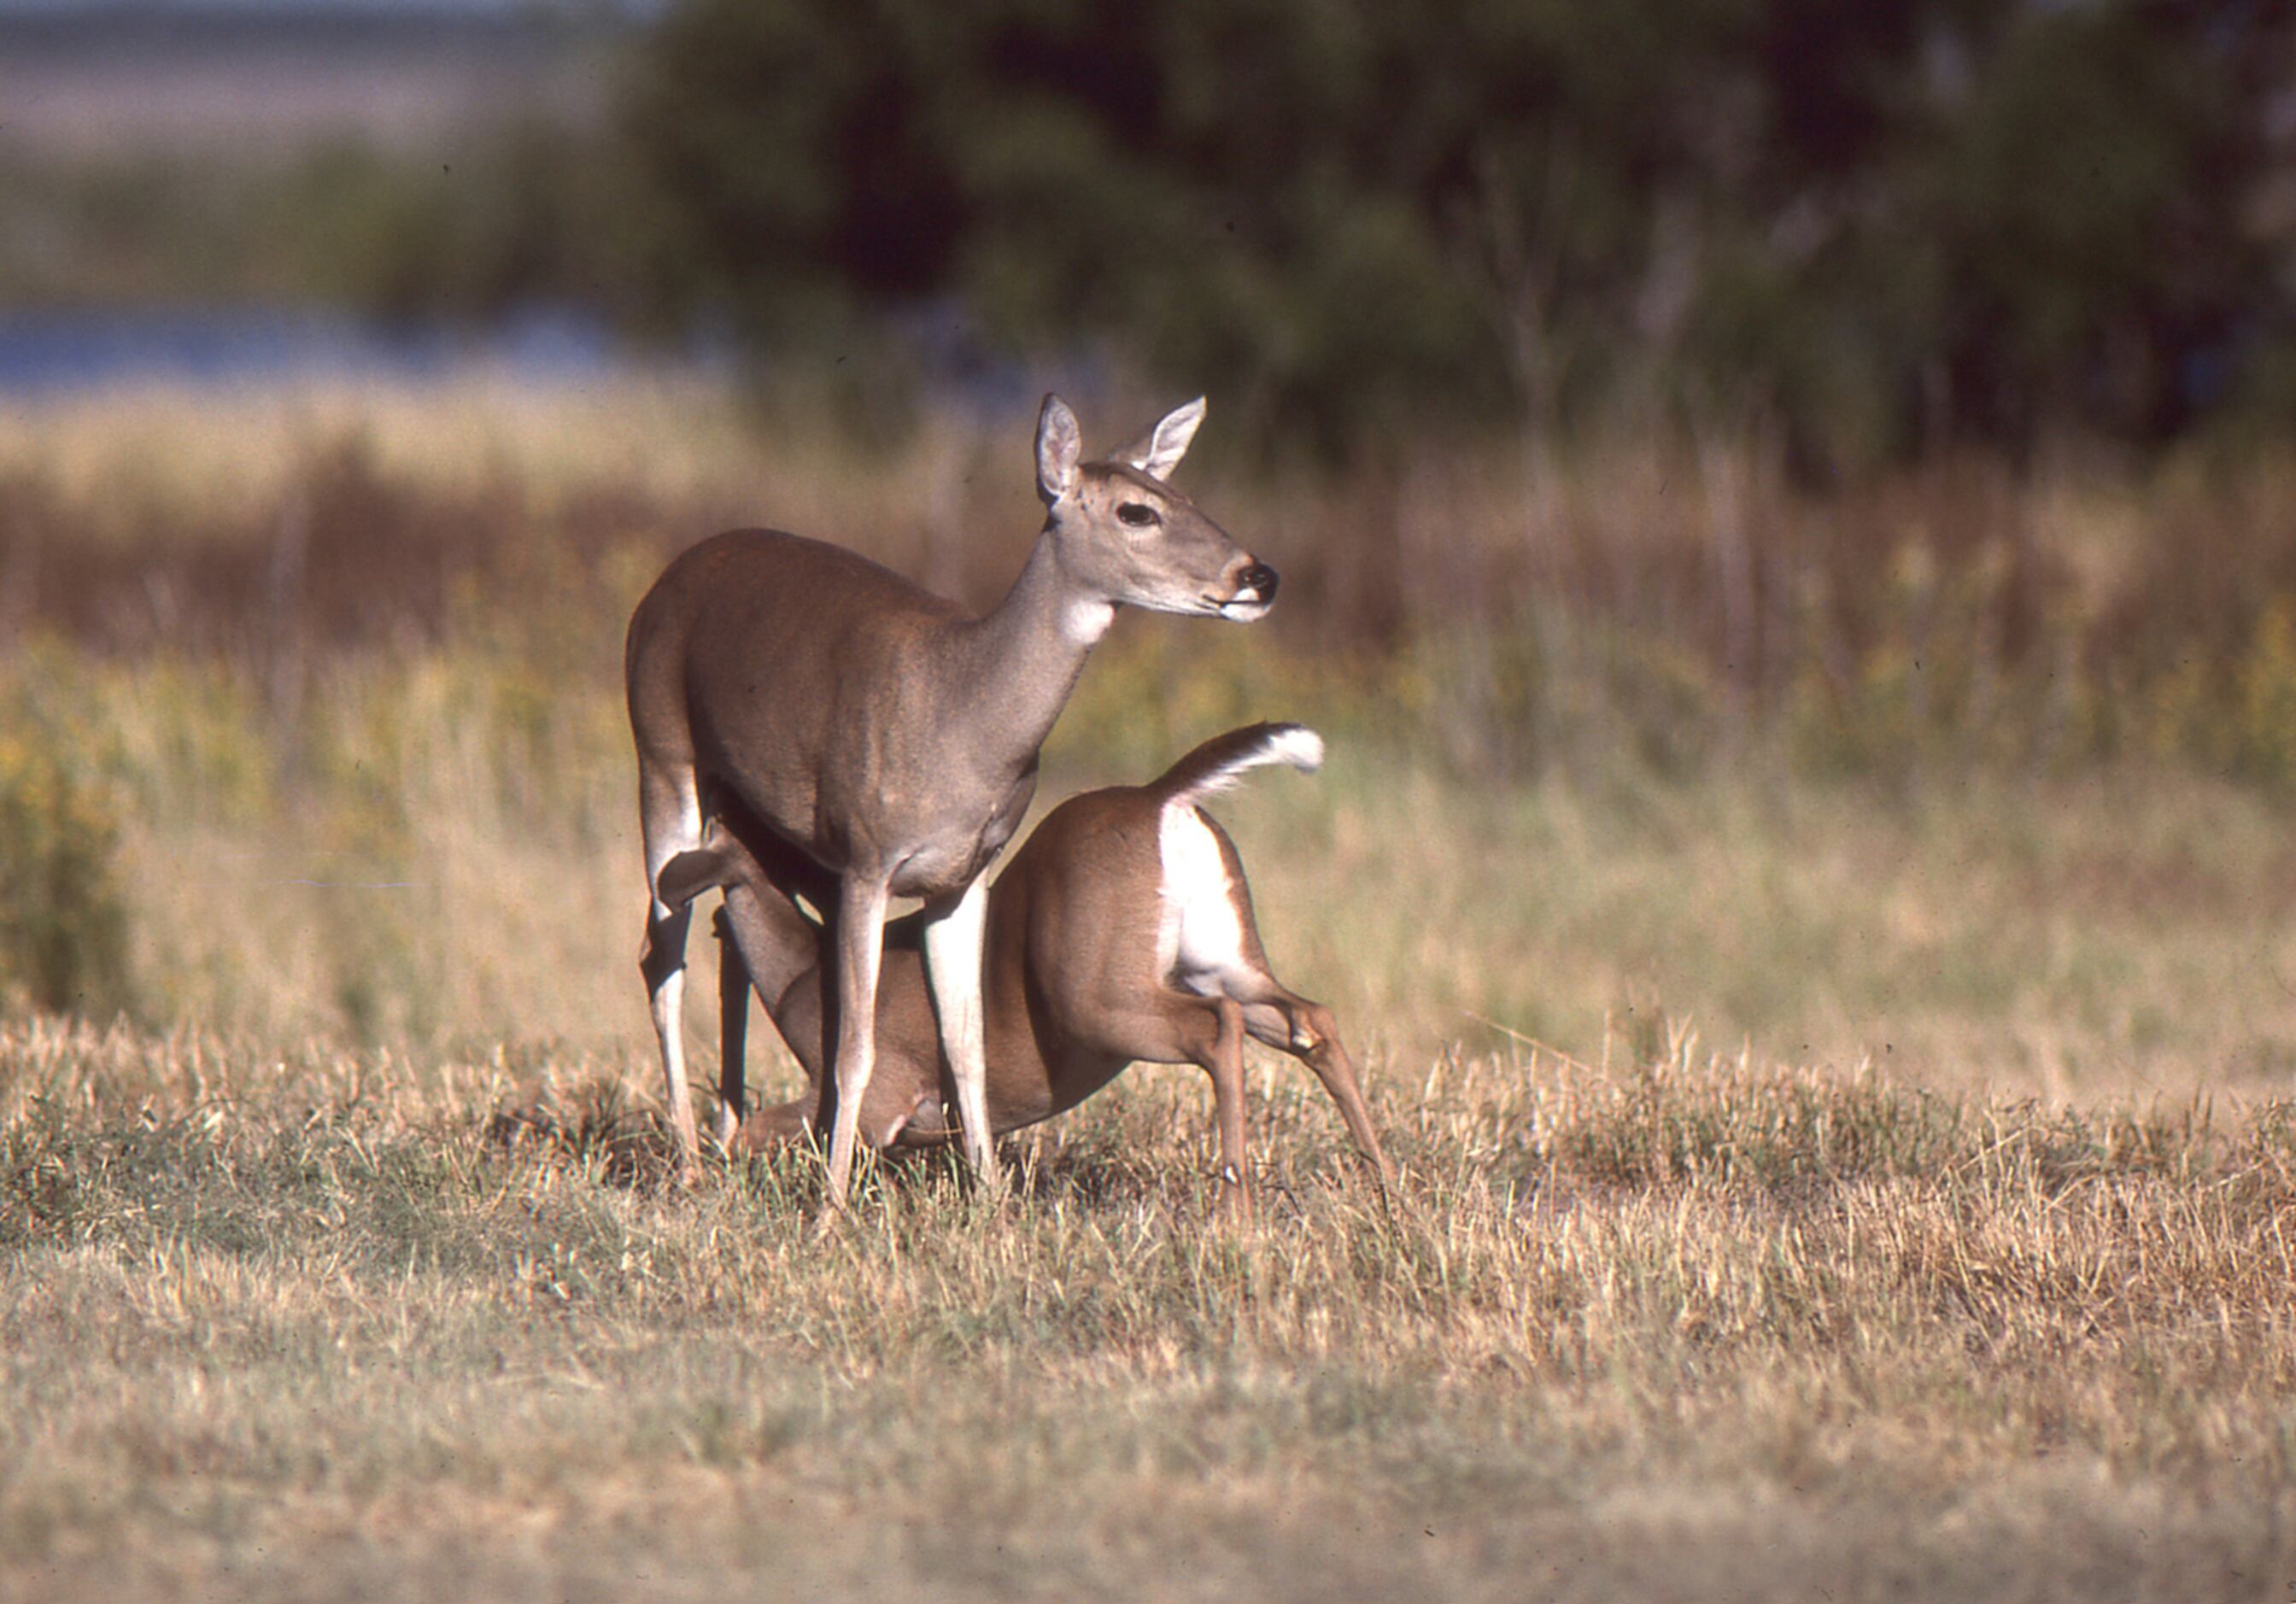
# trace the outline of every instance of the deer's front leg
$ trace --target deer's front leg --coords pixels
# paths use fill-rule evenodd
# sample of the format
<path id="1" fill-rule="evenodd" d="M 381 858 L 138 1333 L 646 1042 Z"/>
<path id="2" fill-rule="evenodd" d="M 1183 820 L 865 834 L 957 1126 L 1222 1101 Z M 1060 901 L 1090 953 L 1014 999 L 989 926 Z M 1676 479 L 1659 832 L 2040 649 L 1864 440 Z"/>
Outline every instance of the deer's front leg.
<path id="1" fill-rule="evenodd" d="M 926 967 L 942 1041 L 951 1067 L 964 1148 L 976 1176 L 993 1192 L 1001 1190 L 1003 1176 L 996 1162 L 994 1140 L 986 1103 L 986 1076 L 983 959 L 987 899 L 986 877 L 977 877 L 946 912 L 930 917 L 923 932 Z"/>
<path id="2" fill-rule="evenodd" d="M 882 876 L 866 877 L 849 872 L 841 881 L 836 933 L 839 1014 L 833 1070 L 836 1102 L 828 1165 L 827 1205 L 840 1210 L 846 1202 L 862 1105 L 874 1067 L 874 1027 L 884 919 L 890 899 L 889 880 Z"/>

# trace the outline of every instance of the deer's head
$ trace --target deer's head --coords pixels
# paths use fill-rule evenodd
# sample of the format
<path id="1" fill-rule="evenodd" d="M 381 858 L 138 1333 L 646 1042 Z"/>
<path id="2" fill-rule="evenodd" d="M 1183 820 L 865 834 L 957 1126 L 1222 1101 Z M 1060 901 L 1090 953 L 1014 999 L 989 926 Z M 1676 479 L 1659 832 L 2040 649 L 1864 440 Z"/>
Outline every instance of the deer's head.
<path id="1" fill-rule="evenodd" d="M 1081 462 L 1080 431 L 1072 410 L 1056 396 L 1046 397 L 1036 439 L 1037 481 L 1064 572 L 1106 601 L 1168 612 L 1216 616 L 1239 621 L 1254 621 L 1269 610 L 1278 582 L 1275 571 L 1244 550 L 1166 479 L 1188 448 L 1206 408 L 1201 397 L 1171 412 L 1134 443 L 1099 461 Z"/>

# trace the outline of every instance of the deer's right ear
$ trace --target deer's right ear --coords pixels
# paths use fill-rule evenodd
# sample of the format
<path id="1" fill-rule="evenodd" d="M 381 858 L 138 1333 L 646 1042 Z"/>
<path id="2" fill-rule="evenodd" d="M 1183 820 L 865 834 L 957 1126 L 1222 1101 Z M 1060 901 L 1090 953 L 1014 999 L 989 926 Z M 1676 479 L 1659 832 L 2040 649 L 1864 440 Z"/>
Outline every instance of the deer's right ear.
<path id="1" fill-rule="evenodd" d="M 1049 508 L 1075 489 L 1078 482 L 1081 445 L 1080 430 L 1073 412 L 1057 395 L 1048 393 L 1044 400 L 1036 437 L 1037 473 L 1039 494 Z"/>

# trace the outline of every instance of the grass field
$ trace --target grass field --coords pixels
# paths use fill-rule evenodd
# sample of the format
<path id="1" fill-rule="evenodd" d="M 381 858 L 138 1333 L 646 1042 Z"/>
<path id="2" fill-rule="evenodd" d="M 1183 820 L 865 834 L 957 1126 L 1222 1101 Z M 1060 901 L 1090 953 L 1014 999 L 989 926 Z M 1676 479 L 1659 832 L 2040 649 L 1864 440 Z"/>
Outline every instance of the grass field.
<path id="1" fill-rule="evenodd" d="M 1027 540 L 1027 479 L 980 439 L 930 430 L 877 477 L 847 457 L 757 463 L 726 415 L 679 395 L 537 400 L 104 404 L 0 426 L 0 499 L 16 577 L 0 792 L 12 855 L 70 828 L 109 842 L 110 880 L 50 911 L 68 933 L 107 896 L 127 911 L 118 997 L 80 1022 L 19 1004 L 0 1035 L 0 1598 L 935 1597 L 2296 1599 L 2295 943 L 2285 793 L 2253 762 L 2273 681 L 2234 631 L 2230 746 L 1919 741 L 1916 761 L 1861 765 L 1809 748 L 1793 684 L 1682 679 L 1688 710 L 1653 724 L 1649 664 L 1620 680 L 1590 632 L 1538 698 L 1595 708 L 1516 749 L 1486 617 L 1365 657 L 1316 640 L 1317 547 L 1271 513 L 1308 621 L 1288 634 L 1128 618 L 1092 667 L 1049 752 L 1045 795 L 1150 772 L 1198 738 L 1250 716 L 1306 716 L 1333 741 L 1323 775 L 1267 774 L 1218 808 L 1242 847 L 1278 971 L 1340 1011 L 1404 1185 L 1382 1199 L 1311 1081 L 1283 1059 L 1254 1060 L 1258 1223 L 1213 1217 L 1209 1092 L 1193 1071 L 1147 1068 L 1006 1154 L 1022 1184 L 992 1214 L 941 1159 L 874 1167 L 838 1228 L 810 1233 L 818 1166 L 803 1156 L 714 1168 L 691 1194 L 664 1189 L 658 1087 L 635 962 L 642 896 L 617 675 L 619 620 L 667 549 L 743 515 L 848 535 L 941 485 L 959 509 L 883 554 L 975 597 Z M 2063 566 L 2128 574 L 2165 493 L 2064 540 Z M 1922 725 L 1882 704 L 1846 743 Z M 2071 530 L 2062 488 L 2031 518 Z"/>

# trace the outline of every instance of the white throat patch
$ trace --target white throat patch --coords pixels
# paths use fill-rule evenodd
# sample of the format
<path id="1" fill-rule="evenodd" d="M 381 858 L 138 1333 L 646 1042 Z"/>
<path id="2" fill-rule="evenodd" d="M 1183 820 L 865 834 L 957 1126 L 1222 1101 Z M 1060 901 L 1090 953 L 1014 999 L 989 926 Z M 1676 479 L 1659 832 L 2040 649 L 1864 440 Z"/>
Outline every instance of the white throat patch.
<path id="1" fill-rule="evenodd" d="M 1083 600 L 1070 602 L 1063 610 L 1061 621 L 1062 634 L 1073 643 L 1088 646 L 1097 643 L 1112 625 L 1116 613 L 1115 604 L 1103 600 Z"/>

